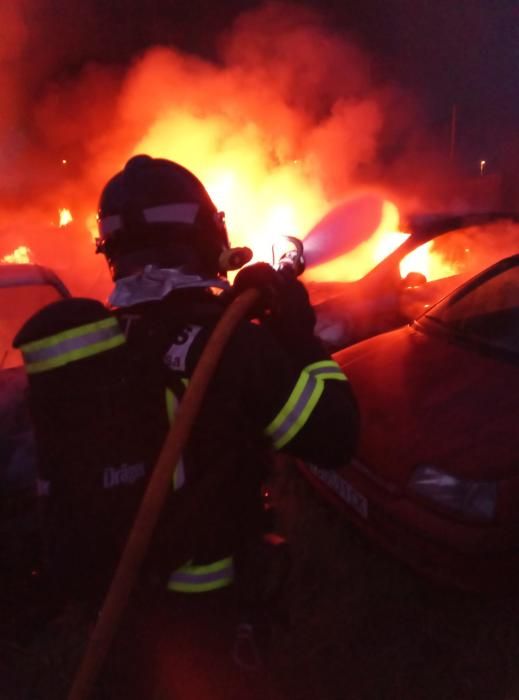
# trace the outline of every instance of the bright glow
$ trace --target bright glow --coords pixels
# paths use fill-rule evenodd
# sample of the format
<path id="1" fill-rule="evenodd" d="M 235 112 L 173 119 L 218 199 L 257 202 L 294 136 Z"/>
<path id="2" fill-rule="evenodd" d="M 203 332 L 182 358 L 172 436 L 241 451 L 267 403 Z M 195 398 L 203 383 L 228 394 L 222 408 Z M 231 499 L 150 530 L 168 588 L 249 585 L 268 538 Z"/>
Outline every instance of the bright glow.
<path id="1" fill-rule="evenodd" d="M 194 172 L 205 185 L 216 206 L 225 213 L 231 244 L 236 246 L 247 245 L 254 250 L 256 260 L 271 260 L 271 239 L 279 234 L 303 237 L 329 209 L 331 204 L 322 193 L 319 183 L 310 179 L 305 170 L 305 164 L 293 158 L 273 159 L 269 140 L 256 124 L 251 123 L 238 130 L 229 129 L 229 124 L 215 113 L 206 115 L 202 118 L 181 110 L 176 110 L 157 119 L 143 139 L 134 148 L 134 154 L 147 153 L 153 157 L 164 157 L 180 163 Z"/>
<path id="2" fill-rule="evenodd" d="M 430 275 L 429 253 L 432 245 L 432 241 L 428 241 L 428 242 L 417 248 L 405 257 L 400 264 L 400 273 L 402 278 L 405 278 L 409 273 L 414 272 L 422 273 L 429 281 Z"/>
<path id="3" fill-rule="evenodd" d="M 90 214 L 85 221 L 85 225 L 90 234 L 91 239 L 94 244 L 99 235 L 98 224 L 98 219 L 96 214 Z"/>
<path id="4" fill-rule="evenodd" d="M 61 208 L 60 210 L 59 208 L 59 226 L 61 227 L 65 226 L 73 221 L 73 218 L 71 213 L 69 209 L 65 208 Z"/>
<path id="5" fill-rule="evenodd" d="M 237 190 L 237 186 L 235 174 L 231 171 L 216 172 L 208 177 L 206 188 L 210 196 L 217 205 L 217 206 L 225 211 L 232 207 L 232 202 Z"/>
<path id="6" fill-rule="evenodd" d="M 1 262 L 19 264 L 24 264 L 31 263 L 31 253 L 30 249 L 26 246 L 23 245 L 18 247 L 10 254 L 4 256 L 1 260 Z"/>
<path id="7" fill-rule="evenodd" d="M 454 275 L 458 272 L 457 267 L 445 261 L 442 255 L 438 252 L 434 250 L 434 241 L 432 240 L 427 242 L 410 253 L 400 262 L 400 274 L 403 279 L 411 272 L 417 272 L 421 273 L 426 277 L 427 281 L 431 281 Z"/>
<path id="8" fill-rule="evenodd" d="M 345 255 L 330 262 L 310 270 L 305 275 L 305 279 L 315 281 L 351 281 L 361 278 L 377 264 L 387 257 L 407 240 L 410 234 L 398 231 L 399 215 L 397 207 L 391 202 L 386 200 L 383 204 L 381 220 L 376 230 L 370 238 Z M 429 282 L 456 274 L 458 270 L 456 266 L 447 262 L 441 254 L 434 249 L 434 241 L 429 241 L 414 250 L 402 259 L 399 267 L 401 277 L 405 278 L 410 272 L 422 273 Z"/>
<path id="9" fill-rule="evenodd" d="M 377 263 L 386 258 L 404 242 L 409 236 L 408 234 L 397 231 L 393 231 L 391 232 L 383 232 L 376 242 L 374 250 L 374 262 Z"/>

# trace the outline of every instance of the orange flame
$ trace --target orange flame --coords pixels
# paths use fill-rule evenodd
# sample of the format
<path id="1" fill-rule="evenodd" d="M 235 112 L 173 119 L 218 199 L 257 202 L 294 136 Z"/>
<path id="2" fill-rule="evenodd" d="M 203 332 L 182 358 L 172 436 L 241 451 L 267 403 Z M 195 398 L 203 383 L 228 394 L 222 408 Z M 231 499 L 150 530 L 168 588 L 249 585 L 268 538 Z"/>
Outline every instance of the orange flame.
<path id="1" fill-rule="evenodd" d="M 31 253 L 30 249 L 26 246 L 23 245 L 18 247 L 10 254 L 5 255 L 1 260 L 1 262 L 9 263 L 14 264 L 24 264 L 31 263 Z"/>
<path id="2" fill-rule="evenodd" d="M 446 261 L 440 253 L 434 250 L 434 241 L 431 240 L 417 248 L 406 256 L 400 263 L 400 273 L 402 278 L 406 277 L 409 272 L 418 272 L 423 274 L 428 281 L 431 281 L 454 275 L 459 271 L 457 266 Z"/>
<path id="3" fill-rule="evenodd" d="M 353 281 L 359 279 L 372 269 L 376 263 L 388 256 L 409 235 L 398 232 L 399 213 L 395 204 L 387 200 L 383 203 L 380 225 L 368 240 L 363 242 L 354 249 L 330 262 L 311 269 L 305 274 L 305 278 L 310 281 Z"/>
<path id="4" fill-rule="evenodd" d="M 200 119 L 186 113 L 171 114 L 157 120 L 146 136 L 134 149 L 134 153 L 147 153 L 153 157 L 167 158 L 180 163 L 195 173 L 205 185 L 216 206 L 224 211 L 232 245 L 247 245 L 253 249 L 256 260 L 270 260 L 272 240 L 281 234 L 303 237 L 315 222 L 327 212 L 330 206 L 318 183 L 309 179 L 303 163 L 289 158 L 283 161 L 273 159 L 266 139 L 257 127 L 227 134 L 226 127 L 216 115 Z"/>

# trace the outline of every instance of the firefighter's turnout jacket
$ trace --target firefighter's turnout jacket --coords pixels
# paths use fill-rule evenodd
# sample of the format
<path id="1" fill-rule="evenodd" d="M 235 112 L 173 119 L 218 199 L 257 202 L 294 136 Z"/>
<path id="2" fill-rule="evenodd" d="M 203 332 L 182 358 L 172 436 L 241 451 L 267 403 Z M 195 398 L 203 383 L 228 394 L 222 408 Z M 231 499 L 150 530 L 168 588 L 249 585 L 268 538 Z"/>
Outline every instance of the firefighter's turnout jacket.
<path id="1" fill-rule="evenodd" d="M 223 300 L 205 289 L 176 289 L 161 300 L 139 304 L 111 313 L 97 302 L 80 298 L 51 304 L 27 322 L 15 341 L 22 350 L 30 385 L 30 400 L 38 446 L 41 477 L 51 483 L 48 509 L 50 562 L 60 585 L 75 597 L 103 591 L 109 581 L 162 443 L 203 350 L 224 308 Z M 269 330 L 260 324 L 243 320 L 231 337 L 212 381 L 182 458 L 172 469 L 171 492 L 155 532 L 146 567 L 173 591 L 196 593 L 223 587 L 233 581 L 234 567 L 248 540 L 256 535 L 261 523 L 260 487 L 273 450 L 282 451 L 327 468 L 341 465 L 350 458 L 357 434 L 357 409 L 347 380 L 337 364 L 328 357 L 315 337 L 290 355 Z"/>

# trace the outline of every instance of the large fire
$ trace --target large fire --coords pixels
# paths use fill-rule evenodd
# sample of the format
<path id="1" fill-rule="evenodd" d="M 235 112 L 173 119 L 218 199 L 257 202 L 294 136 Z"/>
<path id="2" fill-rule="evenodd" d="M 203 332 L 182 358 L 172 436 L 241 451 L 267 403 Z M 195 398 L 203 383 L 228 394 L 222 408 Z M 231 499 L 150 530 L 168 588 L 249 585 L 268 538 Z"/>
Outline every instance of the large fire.
<path id="1" fill-rule="evenodd" d="M 295 236 L 303 240 L 314 224 L 329 211 L 333 204 L 324 194 L 318 182 L 307 176 L 304 162 L 292 158 L 273 165 L 269 157 L 269 143 L 262 139 L 258 129 L 247 135 L 226 134 L 218 117 L 209 115 L 203 120 L 185 115 L 180 116 L 171 114 L 157 120 L 146 136 L 136 147 L 134 152 L 175 159 L 194 171 L 205 184 L 213 200 L 224 212 L 233 245 L 248 245 L 254 252 L 254 260 L 271 261 L 272 242 L 282 235 Z M 399 231 L 399 210 L 393 202 L 385 200 L 379 224 L 366 241 L 332 261 L 308 270 L 304 279 L 315 281 L 351 281 L 360 278 L 401 244 L 409 235 Z M 431 253 L 427 243 L 402 260 L 401 273 L 403 278 L 410 271 L 423 273 L 428 280 L 452 274 L 452 269 L 442 263 L 441 256 Z M 180 127 L 180 136 L 173 140 L 169 135 L 172 129 L 177 133 Z"/>
<path id="2" fill-rule="evenodd" d="M 409 238 L 410 234 L 399 231 L 399 211 L 394 203 L 384 199 L 382 204 L 380 220 L 378 225 L 371 236 L 351 250 L 331 261 L 308 271 L 306 278 L 313 281 L 354 281 L 365 275 L 378 263 L 386 258 Z M 429 241 L 413 250 L 402 258 L 399 266 L 400 274 L 403 279 L 411 272 L 422 273 L 428 282 L 452 275 L 458 271 L 456 266 L 446 261 L 441 253 L 433 249 L 433 241 Z"/>
<path id="3" fill-rule="evenodd" d="M 219 172 L 214 167 L 207 181 L 207 188 L 212 198 L 225 212 L 231 239 L 233 245 L 248 245 L 254 252 L 254 261 L 272 261 L 272 244 L 283 235 L 293 235 L 303 240 L 317 218 L 324 213 L 329 205 L 319 192 L 311 188 L 298 171 L 295 163 L 280 176 L 276 173 L 271 184 L 267 172 L 250 167 L 250 162 L 235 154 L 238 169 L 234 173 L 230 168 Z M 330 261 L 310 268 L 305 275 L 306 281 L 352 281 L 360 278 L 399 247 L 410 235 L 398 230 L 399 212 L 394 203 L 384 199 L 381 208 L 380 223 L 368 238 L 352 249 Z M 456 267 L 446 262 L 440 254 L 431 249 L 434 242 L 430 241 L 409 253 L 400 263 L 400 272 L 403 279 L 409 272 L 421 272 L 429 281 L 457 273 Z M 2 262 L 15 263 L 30 263 L 33 259 L 30 248 L 26 245 L 21 245 L 2 258 Z M 74 221 L 69 208 L 59 208 L 59 227 L 64 227 Z M 97 237 L 97 225 L 94 215 L 89 215 L 84 223 L 92 238 Z M 254 183 L 262 181 L 260 196 L 256 196 Z"/>
<path id="4" fill-rule="evenodd" d="M 74 79 L 41 87 L 35 113 L 40 143 L 33 154 L 31 140 L 5 138 L 20 150 L 18 171 L 2 205 L 2 257 L 14 260 L 23 256 L 19 249 L 30 248 L 33 261 L 56 269 L 73 290 L 105 299 L 111 284 L 103 259 L 94 255 L 91 237 L 96 237 L 95 209 L 101 188 L 133 154 L 144 153 L 177 161 L 194 172 L 206 186 L 218 207 L 225 212 L 232 245 L 250 245 L 257 260 L 271 260 L 272 239 L 284 234 L 304 239 L 329 212 L 358 192 L 361 182 L 385 200 L 378 219 L 341 252 L 337 246 L 335 260 L 321 261 L 315 256 L 304 279 L 346 281 L 360 278 L 405 240 L 394 199 L 404 209 L 404 201 L 427 202 L 425 182 L 416 190 L 414 181 L 423 179 L 424 167 L 415 168 L 415 147 L 400 141 L 419 120 L 419 109 L 410 96 L 380 80 L 363 50 L 337 33 L 303 3 L 267 3 L 244 13 L 213 45 L 218 47 L 217 61 L 184 53 L 172 46 L 150 47 L 124 70 L 92 62 Z M 401 273 L 421 272 L 430 280 L 456 271 L 456 265 L 440 256 L 436 244 L 428 244 L 402 260 Z M 383 153 L 394 153 L 396 146 L 404 155 L 394 163 L 386 163 Z M 15 200 L 17 191 L 26 193 L 20 206 Z M 427 184 L 433 185 L 432 168 L 428 168 Z M 443 186 L 433 201 L 442 201 Z M 441 183 L 449 181 L 441 169 Z M 107 94 L 110 98 L 110 111 L 106 112 Z M 420 152 L 420 163 L 425 162 L 426 153 Z M 61 207 L 57 224 L 55 207 Z M 398 182 L 398 193 L 390 188 Z M 52 166 L 47 160 L 54 153 Z"/>
<path id="5" fill-rule="evenodd" d="M 219 59 L 213 62 L 166 47 L 151 48 L 120 73 L 92 66 L 75 81 L 51 88 L 43 97 L 37 113 L 41 132 L 47 136 L 45 153 L 55 153 L 59 176 L 53 171 L 46 192 L 44 172 L 35 181 L 41 190 L 46 230 L 40 232 L 38 223 L 24 224 L 30 235 L 23 235 L 11 225 L 1 255 L 22 244 L 31 248 L 34 261 L 56 269 L 75 292 L 80 281 L 84 291 L 104 299 L 111 282 L 102 259 L 93 255 L 92 237 L 97 236 L 94 209 L 103 184 L 133 155 L 141 153 L 173 160 L 193 171 L 205 185 L 219 209 L 224 210 L 232 244 L 252 247 L 256 260 L 271 260 L 272 242 L 282 234 L 304 239 L 314 226 L 357 189 L 359 179 L 374 186 L 373 178 L 389 182 L 382 169 L 366 177 L 371 165 L 376 164 L 392 100 L 403 97 L 373 80 L 369 59 L 358 46 L 329 30 L 316 14 L 293 5 L 270 3 L 242 15 L 222 41 Z M 398 210 L 391 200 L 384 204 L 380 220 L 365 230 L 355 246 L 344 245 L 344 254 L 321 266 L 317 255 L 307 273 L 308 280 L 352 280 L 363 276 L 405 235 L 398 233 Z M 48 208 L 52 196 L 59 207 L 59 226 L 48 226 Z M 111 97 L 110 119 L 101 119 L 108 93 Z M 378 194 L 392 200 L 385 190 Z"/>

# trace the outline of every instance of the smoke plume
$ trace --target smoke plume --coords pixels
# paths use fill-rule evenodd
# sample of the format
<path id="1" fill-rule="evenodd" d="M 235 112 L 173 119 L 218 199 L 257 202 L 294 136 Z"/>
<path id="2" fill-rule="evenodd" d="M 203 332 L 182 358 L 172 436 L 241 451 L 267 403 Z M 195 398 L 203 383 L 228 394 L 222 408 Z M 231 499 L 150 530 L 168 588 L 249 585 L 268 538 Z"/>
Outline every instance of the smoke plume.
<path id="1" fill-rule="evenodd" d="M 269 246 L 271 236 L 282 233 L 303 237 L 331 207 L 359 188 L 375 189 L 399 203 L 422 202 L 426 185 L 438 179 L 441 158 L 430 156 L 435 150 L 421 123 L 420 110 L 411 97 L 395 85 L 380 82 L 369 56 L 351 41 L 327 26 L 315 12 L 295 4 L 271 2 L 241 15 L 218 40 L 218 56 L 211 61 L 165 45 L 150 48 L 124 66 L 79 60 L 89 43 L 76 19 L 57 48 L 45 41 L 45 31 L 55 17 L 56 1 L 50 0 L 40 5 L 11 1 L 0 10 L 0 26 L 13 28 L 0 53 L 0 81 L 12 107 L 0 116 L 0 137 L 8 163 L 0 184 L 0 258 L 22 245 L 30 247 L 32 260 L 55 268 L 75 292 L 104 297 L 109 285 L 103 262 L 93 255 L 96 203 L 103 184 L 134 154 L 144 152 L 174 160 L 193 170 L 204 182 L 217 205 L 226 212 L 232 243 L 251 243 L 261 256 Z M 58 209 L 69 208 L 75 221 L 59 228 Z M 92 28 L 94 3 L 83 11 L 82 23 Z M 418 153 L 429 163 L 419 174 Z M 91 46 L 85 58 L 96 57 Z"/>

